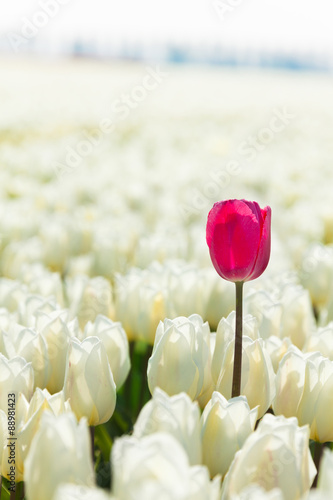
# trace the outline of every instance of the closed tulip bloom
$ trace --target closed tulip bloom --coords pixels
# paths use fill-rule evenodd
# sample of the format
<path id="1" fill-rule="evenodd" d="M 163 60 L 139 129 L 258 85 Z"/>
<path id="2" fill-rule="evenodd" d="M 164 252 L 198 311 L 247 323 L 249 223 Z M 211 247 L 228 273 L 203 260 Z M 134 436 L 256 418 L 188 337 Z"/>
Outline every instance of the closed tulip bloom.
<path id="1" fill-rule="evenodd" d="M 328 359 L 321 356 L 318 352 L 310 354 L 303 354 L 295 349 L 286 354 L 280 363 L 276 378 L 276 397 L 273 403 L 273 409 L 276 414 L 282 414 L 286 416 L 296 416 L 300 425 L 308 424 L 310 427 L 310 438 L 320 442 L 333 441 L 333 430 L 331 410 L 332 406 L 333 382 L 333 362 Z"/>
<path id="2" fill-rule="evenodd" d="M 117 389 L 121 387 L 126 379 L 130 369 L 129 345 L 126 334 L 120 322 L 114 322 L 108 318 L 102 315 L 98 315 L 94 322 L 88 322 L 84 330 L 84 337 L 95 336 L 99 338 L 103 343 L 107 353 L 108 359 Z"/>
<path id="3" fill-rule="evenodd" d="M 58 416 L 45 412 L 41 420 L 40 426 L 32 442 L 25 464 L 24 479 L 25 483 L 27 500 L 39 500 L 52 499 L 58 487 L 62 483 L 69 482 L 90 487 L 94 486 L 94 474 L 90 448 L 90 438 L 86 419 L 81 419 L 78 424 L 75 417 L 71 412 Z"/>
<path id="4" fill-rule="evenodd" d="M 276 417 L 268 413 L 263 418 L 257 428 L 246 440 L 241 450 L 237 452 L 223 483 L 222 492 L 222 500 L 230 500 L 241 493 L 243 489 L 254 483 L 260 485 L 264 490 L 269 491 L 280 488 L 284 500 L 299 500 L 309 489 L 316 474 L 316 470 L 309 449 L 309 426 L 299 427 L 296 418 L 286 418 L 282 416 Z"/>
<path id="5" fill-rule="evenodd" d="M 70 411 L 69 403 L 64 401 L 64 396 L 62 391 L 51 396 L 46 389 L 42 390 L 37 387 L 29 404 L 22 393 L 19 395 L 16 406 L 15 421 L 15 435 L 16 439 L 15 452 L 15 478 L 16 482 L 22 481 L 24 476 L 24 462 L 29 451 L 32 440 L 38 429 L 42 415 L 47 410 L 56 415 Z M 3 476 L 8 478 L 10 470 L 9 461 L 8 463 L 10 449 L 6 445 L 0 454 L 0 461 L 3 465 Z"/>
<path id="6" fill-rule="evenodd" d="M 248 314 L 244 319 L 243 353 L 242 358 L 242 373 L 241 394 L 246 396 L 250 408 L 258 407 L 258 418 L 261 418 L 270 406 L 275 394 L 275 375 L 270 357 L 263 344 L 263 339 L 258 338 L 257 320 Z M 218 326 L 216 334 L 216 341 L 212 364 L 212 375 L 217 391 L 223 394 L 226 399 L 230 399 L 232 395 L 232 378 L 233 370 L 234 338 L 233 331 L 234 317 L 235 313 L 233 312 L 226 318 L 222 318 Z"/>
<path id="7" fill-rule="evenodd" d="M 161 321 L 156 332 L 155 341 L 151 358 L 149 360 L 147 373 L 150 392 L 152 393 L 157 386 L 164 390 L 170 396 L 181 392 L 185 392 L 189 395 L 191 399 L 196 399 L 207 390 L 211 382 L 210 377 L 205 378 L 205 374 L 207 365 L 210 361 L 210 332 L 208 322 L 204 323 L 201 317 L 197 314 L 193 314 L 188 318 L 180 317 L 173 320 L 165 319 L 163 324 Z"/>
<path id="8" fill-rule="evenodd" d="M 253 280 L 260 276 L 266 268 L 269 262 L 271 241 L 271 210 L 269 206 L 261 209 L 257 202 L 232 199 L 215 203 L 208 216 L 206 232 L 206 238 L 213 265 L 220 276 L 229 281 L 236 282 Z"/>
<path id="9" fill-rule="evenodd" d="M 50 368 L 50 377 L 46 387 L 51 393 L 55 393 L 59 391 L 63 388 L 67 354 L 69 343 L 72 336 L 69 326 L 68 315 L 68 311 L 64 310 L 57 310 L 47 314 L 43 312 L 38 312 L 36 315 L 36 329 L 40 332 L 46 343 Z"/>
<path id="10" fill-rule="evenodd" d="M 124 436 L 116 440 L 111 453 L 113 493 L 118 500 L 134 500 L 138 499 L 153 500 L 159 499 L 172 500 L 219 500 L 219 480 L 210 482 L 207 468 L 199 465 L 190 467 L 187 455 L 183 448 L 175 438 L 169 434 L 160 432 L 138 439 L 132 436 Z"/>
<path id="11" fill-rule="evenodd" d="M 84 416 L 87 417 L 89 425 L 98 425 L 104 423 L 109 420 L 114 411 L 116 402 L 116 388 L 104 345 L 97 337 L 88 337 L 81 343 L 75 338 L 72 339 L 69 347 L 68 354 L 64 385 L 64 390 L 65 398 L 69 400 L 72 409 L 78 419 Z"/>
<path id="12" fill-rule="evenodd" d="M 3 332 L 3 342 L 5 353 L 9 358 L 20 356 L 29 362 L 31 362 L 34 373 L 34 387 L 46 388 L 49 377 L 49 360 L 46 343 L 41 334 L 34 329 L 30 328 L 26 328 L 18 324 L 14 324 L 8 332 Z"/>
<path id="13" fill-rule="evenodd" d="M 198 404 L 192 401 L 187 394 L 181 393 L 173 396 L 169 396 L 158 387 L 154 390 L 153 397 L 142 409 L 134 426 L 133 435 L 139 438 L 157 432 L 167 432 L 174 436 L 180 443 L 187 453 L 191 465 L 201 464 L 201 454 L 200 421 L 200 412 Z"/>
<path id="14" fill-rule="evenodd" d="M 0 409 L 8 409 L 8 393 L 16 393 L 16 398 L 21 391 L 27 399 L 29 402 L 33 393 L 34 381 L 34 373 L 32 367 L 31 362 L 28 363 L 24 358 L 17 356 L 9 360 L 4 355 L 0 353 Z"/>
<path id="15" fill-rule="evenodd" d="M 233 459 L 235 454 L 243 445 L 247 437 L 253 432 L 258 414 L 258 408 L 250 409 L 245 396 L 240 396 L 227 401 L 221 393 L 214 392 L 211 399 L 206 406 L 203 412 L 201 420 L 201 433 L 203 452 L 203 464 L 207 465 L 210 471 L 211 477 L 213 477 L 217 474 L 225 475 Z"/>

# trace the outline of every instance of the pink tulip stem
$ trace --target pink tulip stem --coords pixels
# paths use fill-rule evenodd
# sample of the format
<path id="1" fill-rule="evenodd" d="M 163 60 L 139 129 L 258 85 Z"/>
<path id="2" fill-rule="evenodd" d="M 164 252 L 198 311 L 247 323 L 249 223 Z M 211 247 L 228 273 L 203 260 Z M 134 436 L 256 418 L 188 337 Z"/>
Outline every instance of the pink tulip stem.
<path id="1" fill-rule="evenodd" d="M 235 282 L 236 290 L 236 310 L 235 333 L 234 362 L 233 372 L 232 393 L 232 397 L 236 397 L 240 395 L 241 391 L 241 379 L 242 357 L 242 341 L 243 301 L 243 287 L 244 281 Z"/>

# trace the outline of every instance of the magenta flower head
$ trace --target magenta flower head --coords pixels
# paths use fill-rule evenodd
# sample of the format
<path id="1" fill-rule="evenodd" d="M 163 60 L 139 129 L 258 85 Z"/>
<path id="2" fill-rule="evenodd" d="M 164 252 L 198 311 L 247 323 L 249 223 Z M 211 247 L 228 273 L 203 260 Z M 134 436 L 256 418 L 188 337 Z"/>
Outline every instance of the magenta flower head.
<path id="1" fill-rule="evenodd" d="M 212 262 L 219 275 L 226 280 L 234 282 L 242 282 L 252 280 L 260 276 L 266 268 L 270 259 L 271 236 L 271 208 L 268 206 L 261 210 L 257 202 L 243 200 L 232 199 L 215 203 L 208 215 L 206 231 L 206 239 L 209 249 Z"/>

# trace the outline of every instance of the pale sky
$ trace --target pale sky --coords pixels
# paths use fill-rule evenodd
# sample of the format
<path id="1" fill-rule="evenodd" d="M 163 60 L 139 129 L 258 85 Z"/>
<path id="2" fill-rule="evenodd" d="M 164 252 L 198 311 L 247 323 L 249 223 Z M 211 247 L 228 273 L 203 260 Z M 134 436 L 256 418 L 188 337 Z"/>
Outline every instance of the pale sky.
<path id="1" fill-rule="evenodd" d="M 0 33 L 2 38 L 13 32 L 19 34 L 26 23 L 26 19 L 33 21 L 38 12 L 42 11 L 41 6 L 53 5 L 57 11 L 52 18 L 44 14 L 45 25 L 39 28 L 35 38 L 38 43 L 45 41 L 54 44 L 79 37 L 98 40 L 102 43 L 109 41 L 128 41 L 150 43 L 163 43 L 167 41 L 199 43 L 204 42 L 221 42 L 232 47 L 289 50 L 300 52 L 333 52 L 333 31 L 331 27 L 333 16 L 333 0 L 251 0 L 220 0 L 220 5 L 226 6 L 225 13 L 219 16 L 214 5 L 218 0 L 13 0 L 6 3 L 0 16 Z"/>

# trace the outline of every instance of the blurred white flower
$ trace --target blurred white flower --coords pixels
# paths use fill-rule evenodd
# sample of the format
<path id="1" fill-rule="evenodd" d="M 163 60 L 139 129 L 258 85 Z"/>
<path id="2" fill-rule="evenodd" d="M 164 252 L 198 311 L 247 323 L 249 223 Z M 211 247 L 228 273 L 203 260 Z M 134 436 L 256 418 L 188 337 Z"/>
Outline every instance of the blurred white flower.
<path id="1" fill-rule="evenodd" d="M 31 362 L 28 363 L 23 357 L 16 356 L 9 360 L 4 355 L 0 353 L 0 409 L 4 409 L 7 413 L 8 405 L 8 394 L 15 393 L 17 399 L 19 393 L 22 393 L 29 402 L 33 393 L 34 383 L 34 373 Z"/>
<path id="2" fill-rule="evenodd" d="M 77 418 L 86 417 L 90 426 L 95 426 L 104 423 L 109 420 L 114 411 L 116 402 L 116 388 L 108 360 L 106 350 L 101 340 L 96 337 L 88 337 L 80 343 L 79 339 L 73 338 L 69 345 L 64 384 L 64 390 L 65 398 L 69 399 L 70 405 Z"/>
<path id="3" fill-rule="evenodd" d="M 302 261 L 300 275 L 302 285 L 309 291 L 313 305 L 320 310 L 328 301 L 331 284 L 333 277 L 333 246 L 325 246 L 320 243 L 313 243 L 306 251 L 303 256 Z"/>
<path id="4" fill-rule="evenodd" d="M 217 474 L 225 475 L 233 459 L 235 454 L 243 445 L 247 437 L 253 432 L 258 416 L 258 407 L 251 410 L 247 402 L 246 397 L 240 396 L 227 401 L 221 393 L 214 392 L 211 399 L 206 406 L 203 412 L 201 420 L 201 434 L 203 453 L 203 463 L 209 468 L 212 478 Z"/>
<path id="5" fill-rule="evenodd" d="M 326 327 L 320 327 L 315 331 L 312 334 L 307 340 L 303 348 L 303 352 L 314 352 L 319 351 L 323 356 L 328 358 L 333 362 L 333 322 L 330 322 Z"/>
<path id="6" fill-rule="evenodd" d="M 153 345 L 156 329 L 159 322 L 165 318 L 166 302 L 167 294 L 157 282 L 153 272 L 151 271 L 132 269 L 127 275 L 123 276 L 117 275 L 116 279 L 115 296 L 116 294 L 115 305 L 116 317 L 121 323 L 130 341 L 137 340 L 142 340 Z"/>
<path id="7" fill-rule="evenodd" d="M 138 438 L 157 432 L 165 432 L 169 433 L 175 437 L 183 447 L 187 453 L 190 465 L 201 464 L 202 459 L 200 431 L 200 411 L 197 403 L 192 401 L 187 394 L 181 393 L 173 396 L 169 396 L 158 387 L 154 389 L 153 397 L 142 409 L 138 417 L 134 426 L 133 435 Z"/>
<path id="8" fill-rule="evenodd" d="M 83 334 L 83 339 L 92 336 L 98 337 L 104 344 L 113 376 L 117 389 L 122 386 L 128 375 L 130 368 L 129 346 L 126 334 L 120 322 L 114 322 L 108 318 L 102 315 L 98 315 L 93 323 L 89 321 L 86 325 Z"/>
<path id="9" fill-rule="evenodd" d="M 45 388 L 49 379 L 49 358 L 46 343 L 42 335 L 32 328 L 26 328 L 19 324 L 15 324 L 10 327 L 9 332 L 3 331 L 2 334 L 2 341 L 4 349 L 4 354 L 10 359 L 19 356 L 23 358 L 28 362 L 31 362 L 32 368 L 34 372 L 34 387 Z"/>
<path id="10" fill-rule="evenodd" d="M 66 413 L 58 416 L 45 412 L 42 416 L 39 428 L 32 441 L 29 452 L 24 464 L 25 468 L 24 473 L 25 488 L 27 500 L 39 500 L 52 499 L 59 485 L 67 482 L 90 487 L 94 487 L 94 474 L 90 448 L 90 438 L 86 419 L 81 419 L 78 424 L 75 417 L 72 413 Z"/>
<path id="11" fill-rule="evenodd" d="M 66 290 L 70 314 L 71 318 L 77 317 L 82 331 L 88 321 L 94 321 L 99 314 L 112 318 L 114 314 L 114 309 L 112 295 L 112 289 L 109 281 L 102 277 L 95 277 L 90 279 L 86 276 L 77 276 L 73 278 L 69 278 L 66 282 Z"/>

